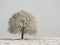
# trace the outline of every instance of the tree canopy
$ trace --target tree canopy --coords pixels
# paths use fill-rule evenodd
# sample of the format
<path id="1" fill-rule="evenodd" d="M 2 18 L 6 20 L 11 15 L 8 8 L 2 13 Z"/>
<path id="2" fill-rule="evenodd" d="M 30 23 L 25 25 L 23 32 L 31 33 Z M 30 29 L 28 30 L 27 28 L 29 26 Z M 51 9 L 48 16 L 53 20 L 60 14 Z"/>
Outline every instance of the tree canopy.
<path id="1" fill-rule="evenodd" d="M 22 32 L 22 27 L 24 27 L 24 34 L 28 33 L 29 34 L 35 34 L 37 32 L 36 29 L 36 22 L 35 24 L 36 20 L 35 22 L 35 17 L 31 14 L 23 10 L 22 10 L 18 12 L 12 15 L 12 16 L 9 20 L 9 29 L 8 27 L 9 31 L 8 29 L 9 32 L 14 34 Z"/>

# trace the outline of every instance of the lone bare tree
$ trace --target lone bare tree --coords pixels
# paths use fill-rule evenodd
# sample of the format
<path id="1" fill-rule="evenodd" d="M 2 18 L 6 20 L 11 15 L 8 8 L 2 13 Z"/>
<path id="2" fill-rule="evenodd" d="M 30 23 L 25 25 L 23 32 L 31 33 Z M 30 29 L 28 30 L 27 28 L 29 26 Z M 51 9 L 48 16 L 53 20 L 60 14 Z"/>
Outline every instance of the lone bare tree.
<path id="1" fill-rule="evenodd" d="M 27 11 L 22 10 L 21 11 L 14 14 L 12 16 L 9 20 L 9 26 L 8 30 L 9 32 L 14 34 L 19 33 L 20 34 L 21 32 L 21 39 L 23 39 L 25 33 L 26 35 L 27 33 L 30 34 L 35 34 L 37 32 L 36 29 L 35 19 L 33 15 L 29 13 L 25 12 Z"/>

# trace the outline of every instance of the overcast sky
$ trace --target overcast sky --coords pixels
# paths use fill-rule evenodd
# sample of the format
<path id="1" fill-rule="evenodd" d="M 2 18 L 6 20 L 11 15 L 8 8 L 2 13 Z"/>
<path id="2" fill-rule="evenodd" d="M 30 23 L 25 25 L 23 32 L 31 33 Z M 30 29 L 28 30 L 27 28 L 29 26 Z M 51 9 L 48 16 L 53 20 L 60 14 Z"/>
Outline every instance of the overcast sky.
<path id="1" fill-rule="evenodd" d="M 37 25 L 38 28 L 37 29 L 38 33 L 36 35 L 32 36 L 30 36 L 30 38 L 33 37 L 32 38 L 36 37 L 34 38 L 47 37 L 60 37 L 60 0 L 0 0 L 0 38 L 20 38 L 20 35 L 16 34 L 16 35 L 11 34 L 7 31 L 8 29 L 8 21 L 9 19 L 12 15 L 13 14 L 21 10 L 25 10 L 30 12 L 31 13 L 35 16 L 36 16 L 36 17 L 38 24 L 37 23 L 38 27 Z M 27 39 L 29 36 L 30 35 L 27 36 L 26 34 Z"/>

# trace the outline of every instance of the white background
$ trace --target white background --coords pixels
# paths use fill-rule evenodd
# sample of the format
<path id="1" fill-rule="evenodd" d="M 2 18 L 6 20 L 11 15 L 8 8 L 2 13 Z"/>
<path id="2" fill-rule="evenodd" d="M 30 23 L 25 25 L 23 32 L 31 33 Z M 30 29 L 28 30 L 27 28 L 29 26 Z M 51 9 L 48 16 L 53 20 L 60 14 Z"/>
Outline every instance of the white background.
<path id="1" fill-rule="evenodd" d="M 36 18 L 38 22 L 38 28 L 37 29 L 38 33 L 34 36 L 29 37 L 29 35 L 27 36 L 26 34 L 26 37 L 32 38 L 30 37 L 34 38 L 47 37 L 60 37 L 60 0 L 0 0 L 0 38 L 19 38 L 21 37 L 17 34 L 15 35 L 11 34 L 7 31 L 8 29 L 8 21 L 9 19 L 12 15 L 13 14 L 21 10 L 25 10 L 31 12 L 35 17 L 36 15 Z"/>

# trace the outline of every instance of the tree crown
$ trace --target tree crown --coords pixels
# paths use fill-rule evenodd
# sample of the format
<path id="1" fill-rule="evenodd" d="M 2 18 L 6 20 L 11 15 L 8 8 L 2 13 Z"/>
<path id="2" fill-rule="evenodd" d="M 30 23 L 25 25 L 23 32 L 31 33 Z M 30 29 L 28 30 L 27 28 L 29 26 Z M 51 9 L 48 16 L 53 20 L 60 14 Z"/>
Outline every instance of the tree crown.
<path id="1" fill-rule="evenodd" d="M 27 12 L 23 10 L 21 11 L 16 13 L 12 15 L 12 16 L 9 20 L 9 29 L 8 27 L 9 31 L 8 29 L 9 32 L 14 34 L 19 33 L 23 30 L 21 30 L 23 26 L 24 28 L 24 33 L 35 34 L 36 32 L 36 28 L 35 19 L 34 21 L 35 17 L 31 14 L 27 13 Z"/>

